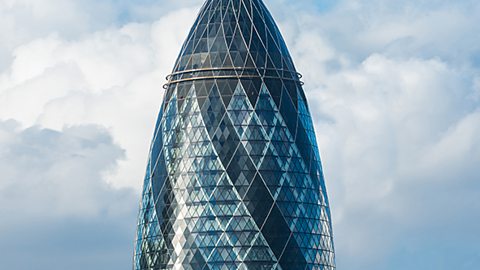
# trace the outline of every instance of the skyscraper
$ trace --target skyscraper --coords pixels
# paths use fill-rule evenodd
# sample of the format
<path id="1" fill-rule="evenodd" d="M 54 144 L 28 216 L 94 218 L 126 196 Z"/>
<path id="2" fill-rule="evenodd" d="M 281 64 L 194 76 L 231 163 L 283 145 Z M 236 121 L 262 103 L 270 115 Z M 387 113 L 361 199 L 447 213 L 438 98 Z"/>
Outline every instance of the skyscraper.
<path id="1" fill-rule="evenodd" d="M 261 0 L 206 0 L 187 38 L 165 87 L 166 91 L 157 121 L 145 178 L 139 217 L 133 269 L 189 269 L 193 270 L 236 269 L 335 269 L 330 212 L 315 134 L 299 74 L 295 68 L 284 41 L 271 15 Z"/>

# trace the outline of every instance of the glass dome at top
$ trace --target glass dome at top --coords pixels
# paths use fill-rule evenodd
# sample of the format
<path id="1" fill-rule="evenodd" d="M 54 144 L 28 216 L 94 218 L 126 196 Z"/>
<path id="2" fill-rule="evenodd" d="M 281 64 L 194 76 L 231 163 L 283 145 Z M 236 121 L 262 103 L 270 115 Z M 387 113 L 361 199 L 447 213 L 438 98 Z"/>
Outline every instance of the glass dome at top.
<path id="1" fill-rule="evenodd" d="M 261 0 L 208 0 L 202 8 L 183 46 L 167 83 L 151 146 L 140 207 L 134 259 L 134 269 L 187 269 L 191 270 L 242 269 L 335 269 L 330 211 L 316 138 L 300 76 L 295 68 L 284 41 L 271 15 Z"/>

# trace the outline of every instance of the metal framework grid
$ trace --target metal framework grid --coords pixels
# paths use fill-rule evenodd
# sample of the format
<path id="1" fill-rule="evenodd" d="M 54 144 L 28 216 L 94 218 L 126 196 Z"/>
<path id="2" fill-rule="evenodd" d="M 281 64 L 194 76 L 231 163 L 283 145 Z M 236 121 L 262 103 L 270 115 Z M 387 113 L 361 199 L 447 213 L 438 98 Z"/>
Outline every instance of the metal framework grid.
<path id="1" fill-rule="evenodd" d="M 140 208 L 133 269 L 189 269 L 193 270 L 222 269 L 335 269 L 333 241 L 329 207 L 320 159 L 312 122 L 300 79 L 301 75 L 296 71 L 283 39 L 269 12 L 261 0 L 208 0 L 204 5 L 183 46 L 172 73 L 167 77 L 166 92 L 160 111 L 151 148 Z"/>

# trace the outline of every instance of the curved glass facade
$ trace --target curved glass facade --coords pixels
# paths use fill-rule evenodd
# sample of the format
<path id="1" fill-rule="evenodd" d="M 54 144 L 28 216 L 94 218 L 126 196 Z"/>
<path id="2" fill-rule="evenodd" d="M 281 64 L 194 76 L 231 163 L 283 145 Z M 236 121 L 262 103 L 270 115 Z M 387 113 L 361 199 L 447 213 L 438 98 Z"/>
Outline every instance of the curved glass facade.
<path id="1" fill-rule="evenodd" d="M 319 154 L 311 118 L 300 80 L 282 37 L 269 12 L 261 0 L 208 0 L 204 5 L 182 48 L 172 74 L 168 76 L 164 101 L 161 106 L 150 152 L 140 209 L 133 269 L 189 269 L 193 270 L 236 269 L 335 269 L 330 213 Z"/>

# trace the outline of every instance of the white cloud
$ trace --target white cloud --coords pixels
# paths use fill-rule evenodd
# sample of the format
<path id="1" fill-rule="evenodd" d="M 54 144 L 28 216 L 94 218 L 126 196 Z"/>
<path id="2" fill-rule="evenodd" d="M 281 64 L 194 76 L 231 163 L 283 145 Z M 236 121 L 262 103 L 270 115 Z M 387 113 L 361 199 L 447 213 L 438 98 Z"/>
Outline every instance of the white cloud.
<path id="1" fill-rule="evenodd" d="M 459 241 L 472 253 L 479 252 L 474 247 L 478 237 L 472 237 L 476 230 L 462 221 L 479 222 L 480 205 L 475 200 L 480 194 L 480 188 L 477 184 L 480 142 L 476 138 L 480 129 L 478 89 L 478 65 L 472 62 L 472 55 L 479 51 L 478 37 L 469 35 L 477 25 L 479 5 L 470 3 L 464 5 L 447 2 L 424 9 L 420 5 L 409 3 L 396 4 L 388 1 L 360 2 L 342 2 L 327 14 L 309 14 L 298 19 L 287 18 L 286 28 L 287 40 L 300 72 L 304 73 L 305 86 L 313 113 L 332 204 L 339 267 L 351 269 L 447 269 L 451 267 L 465 269 L 479 258 L 455 251 Z M 437 265 L 433 262 L 447 253 L 456 261 L 463 260 L 471 262 L 457 265 L 452 258 Z M 425 248 L 435 249 L 431 254 L 420 253 Z M 453 236 L 450 231 L 463 228 Z M 295 28 L 295 24 L 303 26 L 306 30 Z"/>
<path id="2" fill-rule="evenodd" d="M 361 262 L 380 263 L 394 247 L 401 243 L 394 243 L 404 233 L 418 226 L 428 226 L 431 222 L 432 215 L 425 215 L 425 211 L 438 213 L 444 204 L 420 204 L 417 192 L 428 192 L 429 185 L 441 186 L 456 183 L 468 186 L 475 178 L 474 173 L 466 173 L 475 169 L 480 162 L 479 142 L 474 139 L 480 130 L 480 123 L 477 110 L 480 106 L 467 96 L 473 91 L 471 83 L 459 72 L 436 60 L 393 60 L 381 55 L 372 55 L 356 68 L 332 74 L 321 90 L 309 91 L 314 114 L 327 116 L 334 121 L 322 121 L 322 117 L 317 117 L 317 130 L 329 187 L 334 191 L 331 195 L 336 228 L 339 256 L 354 257 Z M 378 233 L 389 227 L 389 234 Z M 444 217 L 441 222 L 448 222 L 448 216 Z M 365 250 L 365 243 L 369 243 L 369 249 Z M 428 194 L 427 199 L 436 196 Z M 415 189 L 414 195 L 408 193 Z M 455 176 L 462 175 L 461 179 Z"/>
<path id="3" fill-rule="evenodd" d="M 67 127 L 57 131 L 36 126 L 24 128 L 15 120 L 0 121 L 0 214 L 3 218 L 0 224 L 0 249 L 4 255 L 2 262 L 3 267 L 23 270 L 32 269 L 64 269 L 65 265 L 70 264 L 72 269 L 95 269 L 113 267 L 122 267 L 130 262 L 131 243 L 134 233 L 134 221 L 137 210 L 138 196 L 131 190 L 113 188 L 105 182 L 104 175 L 117 169 L 118 163 L 124 156 L 124 150 L 114 143 L 112 138 L 106 130 L 97 126 L 87 125 Z"/>
<path id="4" fill-rule="evenodd" d="M 114 135 L 115 140 L 127 150 L 127 158 L 122 164 L 117 174 L 109 177 L 109 181 L 119 186 L 133 186 L 138 188 L 138 179 L 141 179 L 147 156 L 150 137 L 163 94 L 162 84 L 173 65 L 180 46 L 197 11 L 193 9 L 181 9 L 166 15 L 158 21 L 151 23 L 132 23 L 117 29 L 109 29 L 93 33 L 74 41 L 69 41 L 57 35 L 50 35 L 25 44 L 14 50 L 15 58 L 9 69 L 0 76 L 0 119 L 14 118 L 26 125 L 38 124 L 42 126 L 59 130 L 65 125 L 94 123 L 108 127 Z M 174 19 L 178 17 L 187 17 L 193 19 L 184 21 Z"/>
<path id="5" fill-rule="evenodd" d="M 2 222 L 2 226 L 11 226 L 26 219 L 37 218 L 56 218 L 60 216 L 75 217 L 96 217 L 107 211 L 123 211 L 117 208 L 113 205 L 122 203 L 121 198 L 111 197 L 116 192 L 113 188 L 108 186 L 104 180 L 104 174 L 116 169 L 118 163 L 124 156 L 124 151 L 118 146 L 114 144 L 108 132 L 96 126 L 79 126 L 67 127 L 59 131 L 41 128 L 36 126 L 25 129 L 13 120 L 0 122 L 0 176 L 1 180 L 0 184 L 1 204 L 13 206 L 0 208 L 2 216 L 11 218 Z M 17 210 L 22 208 L 22 215 L 16 215 Z"/>
<path id="6" fill-rule="evenodd" d="M 470 1 L 341 1 L 329 5 L 326 11 L 315 9 L 316 1 L 298 3 L 282 0 L 266 1 L 279 23 L 298 69 L 304 75 L 305 87 L 314 118 L 332 204 L 339 266 L 348 269 L 466 269 L 479 259 L 452 250 L 459 240 L 466 249 L 473 247 L 475 227 L 464 223 L 478 224 L 480 211 L 478 178 L 480 118 L 480 45 L 477 35 L 480 15 L 480 4 Z M 0 191 L 21 184 L 31 195 L 25 204 L 34 200 L 53 204 L 53 214 L 63 216 L 67 208 L 81 216 L 99 215 L 99 211 L 115 211 L 122 207 L 106 205 L 108 200 L 116 201 L 116 189 L 111 190 L 106 181 L 117 187 L 140 187 L 153 127 L 163 93 L 162 87 L 197 11 L 201 1 L 151 1 L 114 3 L 117 1 L 0 1 L 0 120 L 13 119 L 18 122 L 0 122 L 0 157 L 13 162 L 1 164 Z M 33 144 L 34 156 L 20 155 L 17 161 L 7 149 Z M 24 173 L 39 181 L 17 182 L 20 177 L 17 167 L 30 165 L 32 169 Z M 69 207 L 63 191 L 77 191 L 72 197 L 86 203 Z M 444 243 L 444 249 L 421 258 L 422 248 L 434 248 L 438 242 Z M 70 173 L 90 181 L 73 184 L 61 181 Z M 445 257 L 447 253 L 454 258 L 434 267 L 432 256 Z M 42 180 L 49 184 L 49 192 L 33 194 Z M 90 157 L 90 161 L 77 162 L 77 153 Z M 43 203 L 30 214 L 47 212 Z M 110 134 L 88 125 L 92 123 L 106 128 Z M 105 200 L 97 199 L 104 192 L 112 196 Z M 52 135 L 59 144 L 47 144 Z M 404 258 L 418 261 L 412 267 Z M 39 127 L 24 129 L 18 125 Z M 464 266 L 453 261 L 466 261 Z M 125 149 L 123 160 L 120 148 Z M 51 170 L 41 171 L 42 166 Z"/>

